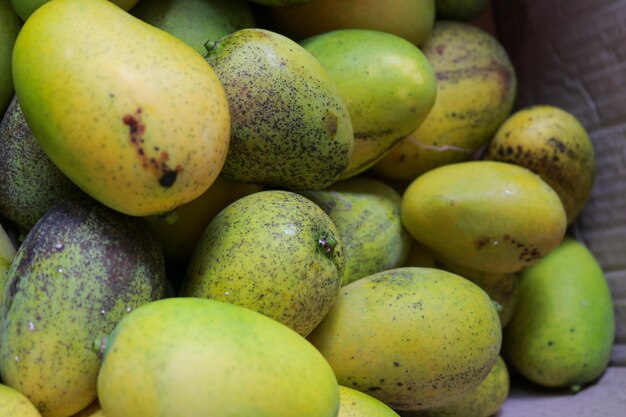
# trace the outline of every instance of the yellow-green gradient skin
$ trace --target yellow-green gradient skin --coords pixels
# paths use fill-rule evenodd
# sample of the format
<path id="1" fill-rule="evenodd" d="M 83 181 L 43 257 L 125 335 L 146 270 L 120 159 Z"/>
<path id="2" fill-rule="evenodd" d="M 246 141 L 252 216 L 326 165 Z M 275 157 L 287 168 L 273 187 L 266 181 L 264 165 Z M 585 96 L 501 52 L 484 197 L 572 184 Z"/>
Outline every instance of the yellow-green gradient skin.
<path id="1" fill-rule="evenodd" d="M 343 245 L 339 232 L 327 214 L 312 201 L 296 193 L 285 191 L 271 190 L 251 194 L 234 202 L 221 211 L 208 225 L 191 258 L 180 294 L 185 296 L 209 298 L 242 306 L 262 313 L 290 327 L 305 336 L 322 320 L 339 292 L 345 261 Z"/>
<path id="2" fill-rule="evenodd" d="M 322 189 L 336 181 L 347 168 L 354 145 L 353 129 L 348 111 L 332 79 L 316 58 L 295 42 L 280 34 L 262 29 L 253 28 L 239 30 L 221 39 L 209 49 L 206 59 L 215 70 L 228 96 L 231 115 L 231 142 L 222 172 L 224 176 L 238 181 L 298 189 Z"/>
<path id="3" fill-rule="evenodd" d="M 244 0 L 160 0 L 158 1 L 141 1 L 133 8 L 131 13 L 136 17 L 181 39 L 191 46 L 199 53 L 203 55 L 206 53 L 205 42 L 214 41 L 237 30 L 255 26 L 255 20 L 248 2 Z"/>
<path id="4" fill-rule="evenodd" d="M 145 417 L 237 416 L 256 417 L 336 417 L 339 409 L 339 391 L 336 379 L 329 365 L 324 358 L 306 339 L 287 327 L 263 315 L 242 307 L 213 300 L 186 297 L 166 299 L 147 304 L 129 314 L 117 327 L 109 338 L 98 380 L 98 395 L 104 414 L 108 417 L 140 416 Z"/>
<path id="5" fill-rule="evenodd" d="M 52 207 L 33 228 L 19 248 L 8 274 L 4 300 L 0 312 L 0 371 L 4 383 L 18 390 L 28 397 L 44 417 L 67 417 L 83 409 L 96 398 L 96 381 L 100 361 L 93 349 L 93 341 L 100 335 L 110 333 L 122 317 L 141 304 L 163 297 L 165 286 L 165 269 L 161 251 L 142 220 L 118 213 L 90 199 L 66 200 Z"/>
<path id="6" fill-rule="evenodd" d="M 433 107 L 436 95 L 436 81 L 434 71 L 423 53 L 412 43 L 396 35 L 378 31 L 358 29 L 344 29 L 329 32 L 305 39 L 300 44 L 320 62 L 335 82 L 341 96 L 349 111 L 354 133 L 355 144 L 349 165 L 341 178 L 352 177 L 366 170 L 382 157 L 398 142 L 418 128 Z"/>
<path id="7" fill-rule="evenodd" d="M 18 391 L 6 385 L 0 384 L 0 415 L 9 417 L 41 417 L 41 415 L 34 405 L 30 402 L 28 398 Z"/>
<path id="8" fill-rule="evenodd" d="M 403 140 L 374 166 L 374 171 L 385 178 L 411 180 L 433 168 L 448 164 L 469 160 L 482 146 L 486 145 L 498 128 L 511 113 L 517 89 L 517 80 L 515 71 L 506 51 L 496 38 L 476 26 L 466 23 L 446 21 L 437 21 L 431 34 L 421 49 L 433 67 L 437 80 L 437 96 L 433 108 L 418 129 Z"/>
<path id="9" fill-rule="evenodd" d="M 26 120 L 48 156 L 75 184 L 100 202 L 125 214 L 143 216 L 168 211 L 197 197 L 208 188 L 220 171 L 228 148 L 230 122 L 226 96 L 213 70 L 197 52 L 177 38 L 137 19 L 106 0 L 60 0 L 44 4 L 28 19 L 18 37 L 13 56 L 13 71 L 16 93 Z"/>
<path id="10" fill-rule="evenodd" d="M 505 332 L 503 350 L 507 359 L 523 376 L 540 385 L 548 387 L 568 387 L 575 390 L 599 377 L 608 365 L 615 332 L 615 320 L 612 299 L 603 271 L 592 253 L 578 241 L 567 237 L 560 246 L 534 266 L 521 273 L 518 305 L 511 321 Z"/>
<path id="11" fill-rule="evenodd" d="M 12 7 L 10 0 L 0 0 L 0 114 L 4 113 L 14 93 L 14 89 L 12 75 L 12 53 L 14 44 L 22 25 L 22 21 Z"/>
<path id="12" fill-rule="evenodd" d="M 326 358 L 332 367 L 340 385 L 356 389 L 374 397 L 396 410 L 415 410 L 435 406 L 462 396 L 474 389 L 485 378 L 498 357 L 501 343 L 501 328 L 496 309 L 486 293 L 470 281 L 457 275 L 436 269 L 405 267 L 381 272 L 363 278 L 343 287 L 332 308 L 317 328 L 309 335 L 309 339 Z"/>
<path id="13" fill-rule="evenodd" d="M 51 0 L 10 0 L 12 5 L 15 10 L 24 21 L 28 19 L 32 13 L 44 4 Z M 140 0 L 109 0 L 114 4 L 126 11 L 128 11 L 134 7 L 138 2 Z"/>
<path id="14" fill-rule="evenodd" d="M 338 417 L 398 417 L 398 414 L 382 402 L 373 397 L 362 392 L 351 388 L 340 385 L 339 390 L 340 404 Z"/>
<path id="15" fill-rule="evenodd" d="M 365 177 L 356 177 L 338 182 L 321 191 L 302 192 L 303 195 L 318 204 L 328 215 L 335 225 L 342 240 L 345 256 L 345 266 L 341 281 L 342 286 L 361 278 L 385 270 L 401 266 L 408 255 L 411 237 L 402 224 L 400 217 L 401 196 L 395 190 L 379 180 Z"/>
<path id="16" fill-rule="evenodd" d="M 510 386 L 510 379 L 507 367 L 502 357 L 498 357 L 497 361 L 485 379 L 481 382 L 477 388 L 461 399 L 442 406 L 420 411 L 400 413 L 402 417 L 490 417 L 496 415 L 504 403 L 508 395 Z"/>
<path id="17" fill-rule="evenodd" d="M 569 225 L 573 222 L 583 208 L 591 192 L 594 181 L 596 168 L 593 144 L 586 130 L 574 115 L 558 107 L 547 105 L 538 105 L 519 110 L 508 118 L 497 131 L 487 151 L 486 159 L 513 163 L 527 168 L 536 173 L 557 192 L 565 208 Z"/>
<path id="18" fill-rule="evenodd" d="M 566 218 L 564 209 L 558 196 L 544 181 L 527 169 L 516 165 L 493 161 L 468 161 L 440 167 L 423 174 L 412 182 L 403 195 L 401 207 L 401 217 L 404 225 L 415 239 L 433 252 L 435 256 L 456 265 L 478 271 L 493 273 L 513 273 L 533 264 L 559 245 L 566 232 Z"/>

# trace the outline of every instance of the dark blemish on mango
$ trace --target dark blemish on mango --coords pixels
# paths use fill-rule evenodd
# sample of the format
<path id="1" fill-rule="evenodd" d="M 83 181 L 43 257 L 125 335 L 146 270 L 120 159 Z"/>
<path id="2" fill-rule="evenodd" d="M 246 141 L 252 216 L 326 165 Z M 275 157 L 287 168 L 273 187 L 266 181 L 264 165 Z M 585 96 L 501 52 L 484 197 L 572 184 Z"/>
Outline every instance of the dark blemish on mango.
<path id="1" fill-rule="evenodd" d="M 548 145 L 553 147 L 562 153 L 566 151 L 566 145 L 561 141 L 554 137 L 551 137 L 546 141 L 547 145 Z"/>
<path id="2" fill-rule="evenodd" d="M 474 244 L 475 248 L 480 250 L 481 249 L 488 245 L 490 241 L 490 238 L 486 236 L 482 236 L 475 239 Z"/>
<path id="3" fill-rule="evenodd" d="M 323 120 L 325 124 L 326 131 L 329 133 L 330 137 L 334 137 L 336 135 L 338 126 L 338 117 L 334 113 L 328 112 L 324 118 L 323 119 Z"/>
<path id="4" fill-rule="evenodd" d="M 381 390 L 381 387 L 377 386 L 373 386 L 368 388 L 367 389 L 368 392 L 372 392 L 376 391 Z"/>
<path id="5" fill-rule="evenodd" d="M 398 362 L 393 362 L 394 367 L 400 367 L 400 363 Z"/>

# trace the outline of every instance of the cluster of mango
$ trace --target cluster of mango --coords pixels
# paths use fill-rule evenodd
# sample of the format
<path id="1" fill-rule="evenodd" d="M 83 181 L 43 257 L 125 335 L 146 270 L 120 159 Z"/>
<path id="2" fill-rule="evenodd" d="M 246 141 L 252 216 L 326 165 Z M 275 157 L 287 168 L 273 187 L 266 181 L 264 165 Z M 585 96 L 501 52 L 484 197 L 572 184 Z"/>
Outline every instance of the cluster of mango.
<path id="1" fill-rule="evenodd" d="M 241 0 L 0 0 L 1 41 L 0 106 L 5 113 L 0 126 L 0 216 L 9 234 L 0 226 L 0 378 L 0 415 L 32 417 L 178 417 L 201 416 L 292 417 L 491 416 L 501 408 L 509 393 L 509 367 L 541 386 L 579 388 L 599 377 L 607 366 L 614 335 L 613 307 L 603 272 L 590 251 L 566 234 L 591 192 L 595 170 L 594 148 L 583 126 L 568 111 L 544 104 L 512 112 L 518 84 L 512 62 L 497 38 L 467 21 L 486 9 L 487 1 Z"/>

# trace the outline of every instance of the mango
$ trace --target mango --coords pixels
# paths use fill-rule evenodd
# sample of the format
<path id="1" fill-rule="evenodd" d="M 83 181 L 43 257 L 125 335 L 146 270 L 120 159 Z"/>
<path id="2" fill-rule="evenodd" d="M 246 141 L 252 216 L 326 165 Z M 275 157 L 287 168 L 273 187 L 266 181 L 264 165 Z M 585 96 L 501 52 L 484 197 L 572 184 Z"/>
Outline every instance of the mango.
<path id="1" fill-rule="evenodd" d="M 9 220 L 25 235 L 44 214 L 56 203 L 80 191 L 58 168 L 47 156 L 30 129 L 21 110 L 18 100 L 14 96 L 0 124 L 0 170 L 3 174 L 3 179 L 0 183 L 0 214 Z"/>
<path id="2" fill-rule="evenodd" d="M 434 168 L 452 163 L 470 160 L 488 143 L 498 128 L 511 113 L 517 90 L 517 77 L 511 61 L 505 49 L 495 37 L 473 25 L 467 23 L 447 21 L 437 21 L 431 34 L 421 48 L 434 69 L 437 80 L 437 95 L 434 106 L 422 124 L 412 133 L 395 146 L 390 152 L 373 167 L 374 172 L 384 178 L 410 180 Z"/>
<path id="3" fill-rule="evenodd" d="M 83 409 L 96 398 L 96 382 L 100 361 L 92 349 L 94 339 L 101 334 L 111 332 L 122 317 L 143 303 L 163 297 L 165 286 L 165 272 L 162 252 L 142 219 L 123 215 L 87 197 L 65 200 L 52 207 L 31 230 L 19 248 L 7 276 L 7 284 L 0 313 L 0 374 L 5 383 L 26 395 L 44 417 L 67 417 Z"/>
<path id="4" fill-rule="evenodd" d="M 402 265 L 408 254 L 411 238 L 401 222 L 400 215 L 401 195 L 392 188 L 377 179 L 364 177 L 355 177 L 335 183 L 322 191 L 304 191 L 300 193 L 320 206 L 333 222 L 342 240 L 345 260 L 345 265 L 341 280 L 341 285 L 346 285 L 358 279 L 381 271 L 398 267 Z"/>
<path id="5" fill-rule="evenodd" d="M 160 0 L 158 1 L 141 1 L 132 10 L 132 15 L 181 39 L 191 46 L 199 53 L 204 55 L 206 51 L 205 45 L 206 41 L 214 41 L 237 30 L 255 26 L 255 19 L 248 1 L 242 0 Z"/>
<path id="6" fill-rule="evenodd" d="M 365 277 L 344 286 L 328 314 L 308 338 L 330 363 L 340 384 L 368 394 L 397 410 L 416 410 L 436 406 L 462 397 L 477 387 L 484 380 L 497 359 L 501 343 L 501 327 L 495 307 L 485 292 L 469 280 L 445 271 L 429 268 L 404 267 L 385 271 Z"/>
<path id="7" fill-rule="evenodd" d="M 351 388 L 340 385 L 339 388 L 339 392 L 340 404 L 338 417 L 398 417 L 398 414 L 382 402 L 373 397 L 362 392 Z"/>
<path id="8" fill-rule="evenodd" d="M 0 226 L 0 306 L 1 306 L 6 286 L 7 274 L 9 270 L 16 253 L 16 248 L 12 240 L 5 230 L 1 223 Z"/>
<path id="9" fill-rule="evenodd" d="M 22 21 L 14 10 L 9 0 L 0 0 L 0 114 L 4 112 L 14 94 L 14 90 L 12 74 L 12 51 L 18 34 L 22 26 Z"/>
<path id="10" fill-rule="evenodd" d="M 28 399 L 28 398 L 18 391 L 6 385 L 0 384 L 0 415 L 9 417 L 41 417 L 41 415 L 32 403 Z"/>
<path id="11" fill-rule="evenodd" d="M 48 156 L 70 180 L 98 201 L 125 214 L 144 216 L 168 211 L 197 197 L 211 185 L 222 167 L 228 149 L 230 122 L 227 99 L 214 71 L 196 51 L 179 39 L 136 18 L 106 0 L 56 0 L 42 5 L 26 22 L 16 41 L 13 59 L 13 70 L 16 93 L 26 121 Z"/>
<path id="12" fill-rule="evenodd" d="M 353 129 L 348 111 L 338 92 L 335 84 L 319 62 L 301 46 L 283 35 L 263 29 L 241 29 L 219 40 L 210 48 L 206 59 L 215 70 L 226 91 L 230 107 L 232 133 L 230 145 L 222 173 L 226 177 L 237 181 L 297 189 L 322 189 L 337 181 L 347 167 L 354 144 Z"/>
<path id="13" fill-rule="evenodd" d="M 520 278 L 518 306 L 504 335 L 503 351 L 507 360 L 523 376 L 537 384 L 547 387 L 568 387 L 575 391 L 598 378 L 605 370 L 609 361 L 615 333 L 615 316 L 611 294 L 602 269 L 594 255 L 580 242 L 568 236 L 561 245 L 535 265 L 523 271 Z"/>
<path id="14" fill-rule="evenodd" d="M 536 105 L 519 110 L 504 121 L 496 133 L 487 150 L 486 159 L 513 163 L 527 168 L 536 173 L 554 189 L 560 197 L 566 212 L 568 225 L 572 223 L 582 210 L 591 192 L 594 181 L 596 168 L 593 144 L 585 128 L 575 116 L 567 111 L 558 107 L 549 105 Z"/>
<path id="15" fill-rule="evenodd" d="M 341 178 L 352 177 L 368 169 L 380 159 L 396 144 L 419 127 L 434 105 L 436 93 L 436 80 L 432 67 L 420 49 L 401 37 L 380 31 L 357 29 L 345 29 L 328 32 L 305 39 L 299 43 L 322 64 L 336 84 L 340 95 L 347 107 L 353 127 L 355 144 L 348 167 Z"/>
<path id="16" fill-rule="evenodd" d="M 411 235 L 443 261 L 469 269 L 491 273 L 513 273 L 532 265 L 559 245 L 566 232 L 566 216 L 562 203 L 554 190 L 536 175 L 527 169 L 516 165 L 493 161 L 469 161 L 442 166 L 417 177 L 404 192 L 401 208 L 401 216 L 403 223 Z"/>
<path id="17" fill-rule="evenodd" d="M 32 13 L 44 4 L 51 0 L 10 0 L 13 7 L 17 13 L 24 21 L 28 19 Z M 128 11 L 134 7 L 138 2 L 140 0 L 109 0 L 114 4 L 126 11 Z"/>
<path id="18" fill-rule="evenodd" d="M 98 400 L 95 400 L 88 406 L 87 407 L 76 414 L 75 414 L 71 417 L 106 417 L 103 412 Z"/>
<path id="19" fill-rule="evenodd" d="M 184 296 L 208 298 L 231 303 L 260 312 L 288 326 L 303 335 L 307 335 L 323 318 L 338 294 L 345 263 L 343 244 L 337 229 L 327 214 L 312 201 L 300 195 L 289 191 L 269 190 L 251 194 L 234 202 L 221 211 L 208 225 L 190 260 L 180 294 Z"/>
<path id="20" fill-rule="evenodd" d="M 336 417 L 339 409 L 339 391 L 336 378 L 324 358 L 306 339 L 287 327 L 263 315 L 245 308 L 213 300 L 183 297 L 159 300 L 140 307 L 124 318 L 106 340 L 103 362 L 98 377 L 98 395 L 104 414 L 108 417 L 140 416 L 144 417 L 235 416 L 258 417 Z"/>

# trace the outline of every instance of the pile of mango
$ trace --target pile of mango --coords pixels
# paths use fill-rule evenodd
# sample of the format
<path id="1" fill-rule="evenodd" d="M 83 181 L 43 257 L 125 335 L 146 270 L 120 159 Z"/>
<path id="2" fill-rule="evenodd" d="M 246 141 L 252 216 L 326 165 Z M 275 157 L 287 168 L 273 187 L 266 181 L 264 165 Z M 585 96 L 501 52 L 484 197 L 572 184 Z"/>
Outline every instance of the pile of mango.
<path id="1" fill-rule="evenodd" d="M 0 221 L 0 416 L 31 417 L 273 417 L 492 416 L 508 397 L 512 373 L 542 387 L 581 390 L 601 376 L 608 364 L 616 325 L 611 298 L 602 269 L 590 251 L 567 232 L 587 202 L 595 175 L 594 147 L 584 127 L 568 110 L 545 104 L 513 110 L 518 83 L 512 62 L 498 39 L 472 22 L 488 6 L 485 0 L 253 0 L 0 0 Z"/>

